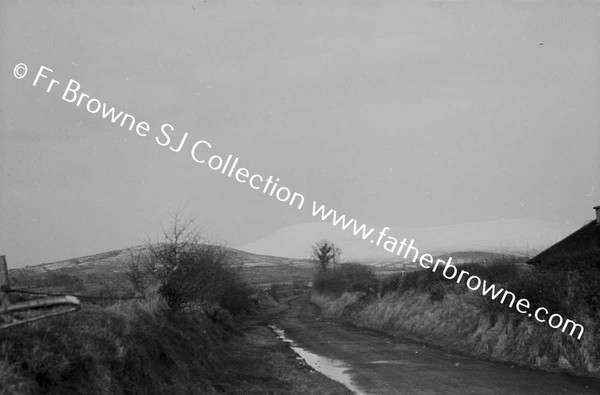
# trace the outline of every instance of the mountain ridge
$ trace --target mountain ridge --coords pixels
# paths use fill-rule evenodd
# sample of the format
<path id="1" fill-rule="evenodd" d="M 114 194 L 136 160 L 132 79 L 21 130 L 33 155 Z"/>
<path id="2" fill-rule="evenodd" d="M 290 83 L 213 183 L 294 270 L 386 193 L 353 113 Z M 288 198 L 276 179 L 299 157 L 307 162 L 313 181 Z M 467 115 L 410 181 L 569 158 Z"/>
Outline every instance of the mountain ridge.
<path id="1" fill-rule="evenodd" d="M 392 225 L 386 234 L 394 237 L 400 241 L 405 237 L 408 243 L 413 238 L 420 253 L 445 254 L 455 251 L 464 251 L 471 250 L 500 253 L 504 252 L 521 255 L 530 255 L 548 247 L 579 228 L 578 226 L 541 220 L 505 219 L 429 227 L 408 228 Z M 377 239 L 378 233 L 384 226 L 372 226 L 374 230 L 370 238 L 363 240 L 358 236 L 354 236 L 350 230 L 345 231 L 327 222 L 310 222 L 282 228 L 261 239 L 236 247 L 249 253 L 282 256 L 299 259 L 309 257 L 312 245 L 318 240 L 329 239 L 342 249 L 342 260 L 359 260 L 380 259 L 387 260 L 398 259 L 398 256 L 370 243 L 369 239 Z"/>

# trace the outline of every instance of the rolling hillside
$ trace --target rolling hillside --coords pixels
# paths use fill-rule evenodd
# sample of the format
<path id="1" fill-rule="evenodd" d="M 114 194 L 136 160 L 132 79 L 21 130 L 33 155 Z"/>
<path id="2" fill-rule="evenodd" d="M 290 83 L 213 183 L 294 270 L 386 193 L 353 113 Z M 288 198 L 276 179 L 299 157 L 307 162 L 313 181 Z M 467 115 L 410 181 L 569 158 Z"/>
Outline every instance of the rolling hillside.
<path id="1" fill-rule="evenodd" d="M 402 240 L 405 236 L 407 240 L 414 239 L 415 245 L 420 251 L 438 255 L 451 253 L 457 251 L 475 251 L 529 255 L 547 247 L 574 231 L 578 226 L 559 224 L 545 221 L 527 220 L 502 220 L 423 228 L 403 228 L 395 225 L 386 233 Z M 317 240 L 328 239 L 343 249 L 342 260 L 399 260 L 396 256 L 348 232 L 324 222 L 294 225 L 281 229 L 263 239 L 238 247 L 242 250 L 257 254 L 265 254 L 301 258 L 309 257 L 311 247 Z M 377 238 L 377 232 L 383 227 L 379 225 L 373 233 L 373 238 Z"/>
<path id="2" fill-rule="evenodd" d="M 52 288 L 52 291 L 63 291 L 64 286 L 60 282 L 69 282 L 69 277 L 81 279 L 84 286 L 83 290 L 91 292 L 98 292 L 108 288 L 127 288 L 129 284 L 125 274 L 128 270 L 128 266 L 133 256 L 149 253 L 146 246 L 133 247 L 50 263 L 45 263 L 20 269 L 14 269 L 10 271 L 11 280 L 13 285 L 49 284 L 56 285 L 43 288 Z M 307 281 L 313 276 L 314 264 L 305 260 L 301 260 L 248 253 L 237 249 L 226 247 L 233 262 L 241 265 L 244 277 L 252 284 L 261 284 L 273 282 L 289 282 L 299 280 Z"/>

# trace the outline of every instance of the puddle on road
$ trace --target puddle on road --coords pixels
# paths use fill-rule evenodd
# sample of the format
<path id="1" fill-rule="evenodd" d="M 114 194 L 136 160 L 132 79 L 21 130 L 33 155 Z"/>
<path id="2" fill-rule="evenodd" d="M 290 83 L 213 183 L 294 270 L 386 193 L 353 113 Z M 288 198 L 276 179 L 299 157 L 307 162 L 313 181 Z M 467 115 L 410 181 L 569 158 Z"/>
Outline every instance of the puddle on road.
<path id="1" fill-rule="evenodd" d="M 397 361 L 389 360 L 391 361 L 385 360 L 381 360 L 377 361 L 373 361 L 369 363 L 374 364 L 384 364 L 403 365 L 414 365 L 414 363 L 413 362 L 403 361 Z"/>
<path id="2" fill-rule="evenodd" d="M 352 380 L 351 375 L 347 373 L 349 366 L 343 362 L 322 356 L 308 351 L 300 347 L 292 340 L 285 336 L 285 331 L 273 325 L 268 325 L 278 336 L 282 340 L 290 344 L 290 348 L 300 356 L 310 366 L 315 370 L 334 380 L 339 382 L 355 393 L 361 395 L 365 395 L 367 394 L 355 386 Z"/>

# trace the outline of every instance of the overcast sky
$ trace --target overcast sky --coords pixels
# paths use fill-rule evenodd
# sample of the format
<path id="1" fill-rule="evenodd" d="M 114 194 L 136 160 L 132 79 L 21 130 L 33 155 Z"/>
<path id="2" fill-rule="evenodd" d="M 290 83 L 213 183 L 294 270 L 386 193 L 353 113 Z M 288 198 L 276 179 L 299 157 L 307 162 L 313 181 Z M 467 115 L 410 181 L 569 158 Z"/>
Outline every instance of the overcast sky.
<path id="1" fill-rule="evenodd" d="M 234 246 L 256 240 L 282 227 L 314 220 L 308 211 L 293 208 L 192 161 L 188 147 L 176 154 L 152 141 L 161 124 L 171 123 L 180 139 L 186 131 L 190 142 L 207 139 L 213 146 L 212 154 L 234 155 L 252 172 L 279 177 L 285 186 L 371 225 L 430 226 L 506 218 L 537 219 L 580 224 L 593 217 L 592 206 L 600 204 L 600 10 L 597 2 L 573 1 L 554 2 L 370 1 L 324 2 L 320 1 L 248 2 L 180 1 L 176 7 L 165 1 L 150 7 L 139 2 L 11 1 L 0 4 L 0 254 L 6 254 L 10 267 L 53 261 L 141 244 L 146 234 L 154 238 L 178 206 L 203 222 L 206 235 Z M 79 81 L 82 92 L 150 123 L 154 135 L 144 138 L 60 99 L 69 78 Z M 31 86 L 41 64 L 53 70 L 50 76 L 61 82 L 50 94 L 45 91 L 49 79 Z M 14 78 L 13 67 L 24 62 L 30 71 L 23 79 Z"/>

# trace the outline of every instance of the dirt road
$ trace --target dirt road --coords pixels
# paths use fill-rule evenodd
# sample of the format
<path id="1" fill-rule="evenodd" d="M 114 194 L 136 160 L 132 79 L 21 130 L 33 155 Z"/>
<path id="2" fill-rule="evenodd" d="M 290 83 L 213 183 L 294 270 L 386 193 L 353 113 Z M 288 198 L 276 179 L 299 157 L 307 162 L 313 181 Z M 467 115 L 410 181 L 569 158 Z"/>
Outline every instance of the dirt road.
<path id="1" fill-rule="evenodd" d="M 349 387 L 356 392 L 368 394 L 454 393 L 471 394 L 600 394 L 600 380 L 574 377 L 557 373 L 550 373 L 477 360 L 367 330 L 345 325 L 324 319 L 320 315 L 319 308 L 302 296 L 290 299 L 288 309 L 274 319 L 273 325 L 283 330 L 282 335 L 289 339 L 300 352 L 307 352 L 310 357 L 317 360 L 327 370 L 330 365 L 341 364 L 353 383 Z"/>

